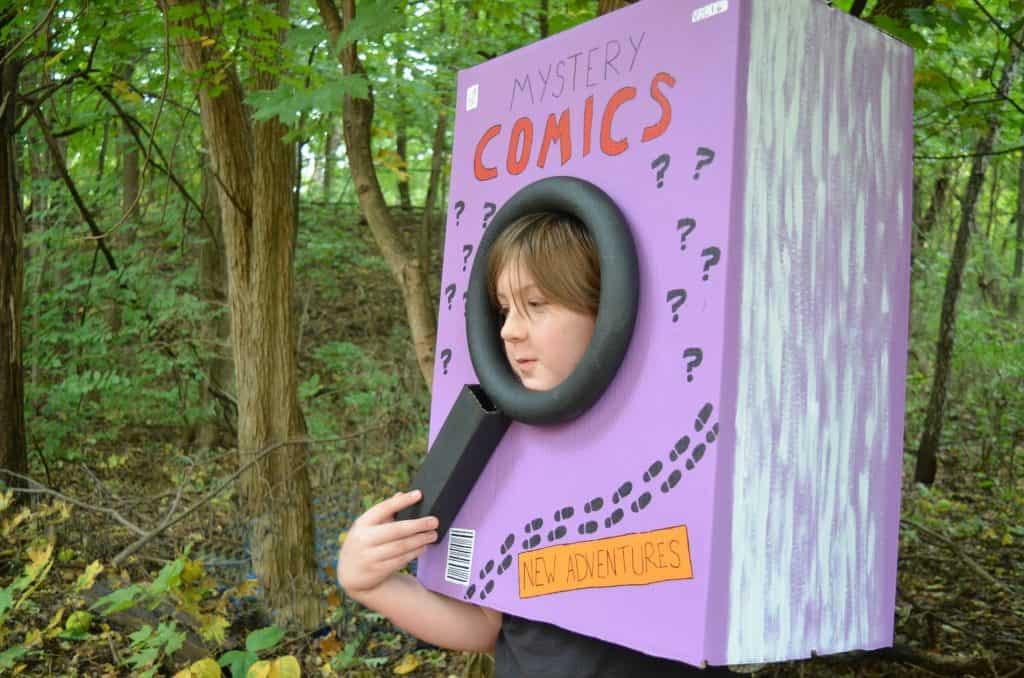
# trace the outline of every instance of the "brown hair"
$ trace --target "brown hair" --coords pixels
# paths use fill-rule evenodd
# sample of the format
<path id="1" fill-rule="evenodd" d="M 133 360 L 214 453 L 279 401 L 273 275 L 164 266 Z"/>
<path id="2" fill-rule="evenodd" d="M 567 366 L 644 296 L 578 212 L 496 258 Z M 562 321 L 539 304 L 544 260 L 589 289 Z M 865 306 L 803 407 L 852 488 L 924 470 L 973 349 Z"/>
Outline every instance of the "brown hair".
<path id="1" fill-rule="evenodd" d="M 515 270 L 524 270 L 529 272 L 538 288 L 548 301 L 564 306 L 571 310 L 596 316 L 600 297 L 600 266 L 596 246 L 591 235 L 581 221 L 568 214 L 545 212 L 538 212 L 520 218 L 505 228 L 492 246 L 488 260 L 488 290 L 492 304 L 497 305 L 497 281 L 500 273 L 510 266 Z M 521 305 L 518 299 L 512 299 L 518 309 Z"/>

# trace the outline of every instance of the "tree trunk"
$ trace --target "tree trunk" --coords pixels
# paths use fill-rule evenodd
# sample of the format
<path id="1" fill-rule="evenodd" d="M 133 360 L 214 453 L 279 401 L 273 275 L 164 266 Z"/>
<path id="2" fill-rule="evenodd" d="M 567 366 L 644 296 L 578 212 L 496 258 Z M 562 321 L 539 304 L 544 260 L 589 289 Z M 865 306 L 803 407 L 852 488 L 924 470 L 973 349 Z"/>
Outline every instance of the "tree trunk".
<path id="1" fill-rule="evenodd" d="M 291 190 L 295 171 L 292 146 L 282 140 L 286 130 L 277 120 L 254 122 L 249 118 L 239 77 L 233 66 L 220 69 L 222 78 L 215 93 L 205 86 L 200 89 L 200 114 L 218 187 L 228 272 L 232 343 L 238 394 L 238 441 L 240 460 L 244 465 L 269 448 L 273 448 L 242 477 L 242 494 L 247 516 L 252 522 L 251 549 L 254 570 L 262 586 L 264 600 L 280 622 L 314 629 L 321 621 L 314 549 L 310 483 L 306 466 L 307 450 L 303 444 L 285 444 L 305 437 L 305 425 L 298 403 L 292 303 L 293 265 L 292 239 L 296 226 Z M 175 45 L 186 70 L 194 75 L 210 62 L 226 63 L 230 55 L 216 51 L 217 39 L 201 42 L 180 35 Z M 254 80 L 260 90 L 274 87 L 274 77 L 266 72 L 256 72 Z M 198 36 L 210 33 L 209 28 L 198 31 L 190 18 L 181 21 L 186 34 Z M 287 2 L 272 4 L 279 16 L 287 17 Z M 168 0 L 170 7 L 188 4 L 189 0 Z"/>
<path id="2" fill-rule="evenodd" d="M 597 7 L 597 15 L 600 16 L 622 8 L 631 4 L 634 4 L 638 0 L 598 0 Z"/>
<path id="3" fill-rule="evenodd" d="M 935 182 L 930 204 L 915 232 L 914 250 L 916 250 L 923 246 L 929 237 L 939 215 L 943 210 L 951 183 L 950 175 L 943 169 Z"/>
<path id="4" fill-rule="evenodd" d="M 1000 115 L 1001 107 L 995 107 L 989 114 L 988 128 L 978 143 L 962 205 L 961 216 L 945 286 L 936 351 L 936 363 L 923 431 L 918 448 L 915 470 L 915 482 L 931 485 L 935 480 L 948 383 L 954 346 L 957 301 L 962 285 L 962 277 L 967 258 L 970 234 L 975 225 L 975 215 L 991 151 L 998 137 L 1001 119 Z M 1020 52 L 1012 46 L 998 86 L 1000 98 L 1006 97 L 1015 78 L 1015 72 Z"/>
<path id="5" fill-rule="evenodd" d="M 407 129 L 407 122 L 408 112 L 403 98 L 399 97 L 398 103 L 399 107 L 396 126 L 396 152 L 401 162 L 400 172 L 397 184 L 401 206 L 403 210 L 410 211 L 412 207 L 410 192 L 409 169 L 407 149 L 408 138 Z M 396 87 L 404 78 L 404 57 L 405 46 L 402 41 L 397 41 L 395 48 L 397 56 L 395 62 L 395 77 Z"/>
<path id="6" fill-rule="evenodd" d="M 401 162 L 401 166 L 397 184 L 399 194 L 401 209 L 408 211 L 412 209 L 407 152 L 407 132 L 404 117 L 397 122 L 399 126 L 396 136 L 396 152 Z"/>
<path id="7" fill-rule="evenodd" d="M 1015 252 L 1013 275 L 1013 291 L 1010 296 L 1008 311 L 1009 318 L 1015 318 L 1018 312 L 1019 295 L 1018 291 L 1024 271 L 1024 153 L 1022 153 L 1018 179 Z"/>
<path id="8" fill-rule="evenodd" d="M 427 194 L 425 199 L 418 246 L 421 265 L 425 270 L 429 270 L 433 244 L 434 240 L 433 236 L 435 227 L 434 217 L 438 191 L 441 181 L 441 174 L 444 167 L 448 112 L 448 94 L 444 92 L 441 96 L 432 144 L 432 155 Z M 435 294 L 431 294 L 431 299 L 436 298 Z"/>
<path id="9" fill-rule="evenodd" d="M 339 130 L 337 124 L 332 123 L 327 132 L 325 142 L 323 168 L 323 176 L 322 180 L 324 200 L 329 202 L 331 198 L 331 191 L 335 169 L 337 163 L 335 155 L 339 142 Z"/>
<path id="10" fill-rule="evenodd" d="M 371 147 L 371 129 L 373 113 L 373 95 L 371 89 L 367 99 L 359 99 L 346 95 L 343 101 L 343 131 L 350 168 L 361 210 L 382 253 L 401 291 L 413 342 L 414 350 L 424 380 L 429 388 L 432 382 L 436 330 L 426 271 L 415 256 L 410 255 L 400 238 L 397 225 L 384 199 L 373 162 Z M 343 18 L 332 0 L 316 0 L 322 19 L 335 45 L 343 27 L 355 19 L 355 0 L 343 0 Z M 357 52 L 357 44 L 353 41 L 343 47 L 337 56 L 346 75 L 365 73 Z"/>
<path id="11" fill-rule="evenodd" d="M 122 120 L 123 132 L 123 140 L 120 145 L 120 149 L 122 164 L 122 206 L 123 218 L 126 222 L 133 220 L 137 217 L 140 186 L 139 154 L 137 145 L 132 137 L 127 120 Z M 118 77 L 127 83 L 131 80 L 133 68 L 131 64 L 127 64 L 118 69 Z"/>
<path id="12" fill-rule="evenodd" d="M 211 321 L 203 324 L 202 341 L 213 354 L 205 363 L 206 380 L 201 389 L 200 402 L 208 414 L 197 423 L 194 439 L 199 447 L 208 448 L 220 444 L 236 426 L 237 415 L 234 379 L 234 367 L 231 349 L 230 316 L 228 309 L 228 285 L 225 249 L 216 181 L 209 165 L 204 168 L 202 205 L 203 215 L 200 224 L 202 239 L 199 255 L 199 293 L 212 317 Z"/>
<path id="13" fill-rule="evenodd" d="M 4 102 L 0 116 L 0 227 L 0 251 L 3 255 L 0 265 L 0 468 L 24 475 L 28 471 L 24 411 L 24 382 L 22 356 L 21 327 L 24 265 L 23 250 L 23 225 L 20 213 L 20 199 L 16 173 L 16 157 L 14 129 L 20 62 L 8 52 L 8 43 L 0 46 L 0 101 Z M 0 17 L 0 28 L 9 23 L 14 18 L 13 9 L 6 9 Z M 11 476 L 0 475 L 0 480 L 12 486 L 22 486 L 22 482 Z"/>

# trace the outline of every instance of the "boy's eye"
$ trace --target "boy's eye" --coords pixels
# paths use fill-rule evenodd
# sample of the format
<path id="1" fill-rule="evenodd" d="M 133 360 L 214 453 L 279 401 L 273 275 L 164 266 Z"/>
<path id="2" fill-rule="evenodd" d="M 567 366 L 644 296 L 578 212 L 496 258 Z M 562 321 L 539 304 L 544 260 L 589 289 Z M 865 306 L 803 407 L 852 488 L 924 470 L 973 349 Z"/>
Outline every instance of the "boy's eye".
<path id="1" fill-rule="evenodd" d="M 544 300 L 537 299 L 533 299 L 528 301 L 528 306 L 531 308 L 539 308 L 545 305 Z"/>

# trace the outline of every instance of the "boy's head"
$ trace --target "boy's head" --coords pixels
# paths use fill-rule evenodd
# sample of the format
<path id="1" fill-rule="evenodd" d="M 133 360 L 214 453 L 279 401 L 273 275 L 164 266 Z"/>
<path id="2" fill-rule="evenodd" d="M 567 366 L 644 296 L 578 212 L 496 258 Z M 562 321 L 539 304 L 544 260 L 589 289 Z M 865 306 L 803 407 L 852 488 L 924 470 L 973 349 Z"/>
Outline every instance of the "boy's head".
<path id="1" fill-rule="evenodd" d="M 587 229 L 576 218 L 550 213 L 527 215 L 507 226 L 494 243 L 488 261 L 488 287 L 492 303 L 499 309 L 502 320 L 500 334 L 509 364 L 526 389 L 542 391 L 556 387 L 571 374 L 586 351 L 593 333 L 600 296 L 600 271 L 596 247 Z"/>
<path id="2" fill-rule="evenodd" d="M 498 278 L 505 271 L 528 273 L 546 300 L 576 312 L 596 316 L 600 298 L 600 265 L 595 242 L 583 223 L 571 215 L 551 212 L 537 212 L 523 217 L 508 225 L 498 237 L 491 249 L 488 260 L 488 291 L 492 304 L 498 307 Z M 523 307 L 522 300 L 516 296 L 511 301 L 518 307 Z"/>

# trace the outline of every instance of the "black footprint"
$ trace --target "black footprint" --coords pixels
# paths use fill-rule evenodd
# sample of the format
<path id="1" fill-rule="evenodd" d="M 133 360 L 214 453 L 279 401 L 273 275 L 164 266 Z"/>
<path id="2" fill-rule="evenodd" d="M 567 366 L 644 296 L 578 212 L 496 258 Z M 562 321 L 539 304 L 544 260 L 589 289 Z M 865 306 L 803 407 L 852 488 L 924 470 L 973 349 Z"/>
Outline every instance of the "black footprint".
<path id="1" fill-rule="evenodd" d="M 488 594 L 493 591 L 494 587 L 494 581 L 488 581 L 484 588 L 481 592 L 481 600 L 485 600 Z"/>
<path id="2" fill-rule="evenodd" d="M 494 560 L 489 560 L 479 574 L 479 579 L 485 579 L 486 575 L 490 573 L 494 566 Z"/>
<path id="3" fill-rule="evenodd" d="M 567 506 L 563 508 L 556 511 L 554 515 L 554 520 L 559 521 L 566 520 L 570 518 L 574 515 L 574 510 L 571 506 Z"/>
<path id="4" fill-rule="evenodd" d="M 665 493 L 669 492 L 678 482 L 682 474 L 678 469 L 674 469 L 668 477 L 666 481 L 661 484 L 661 491 Z"/>
<path id="5" fill-rule="evenodd" d="M 578 530 L 580 535 L 587 534 L 592 534 L 598 527 L 598 523 L 595 521 L 588 521 L 588 522 L 580 524 Z"/>
<path id="6" fill-rule="evenodd" d="M 700 411 L 694 425 L 696 431 L 701 431 L 711 415 L 713 408 L 710 403 L 706 403 Z"/>
<path id="7" fill-rule="evenodd" d="M 552 541 L 563 538 L 567 532 L 566 526 L 559 525 L 553 530 L 548 532 L 547 537 L 548 541 Z"/>
<path id="8" fill-rule="evenodd" d="M 704 454 L 706 448 L 704 444 L 699 444 L 694 448 L 691 460 L 687 460 L 686 467 L 689 470 L 693 470 L 696 463 L 700 461 Z"/>
<path id="9" fill-rule="evenodd" d="M 596 497 L 589 502 L 585 504 L 584 509 L 586 513 L 595 512 L 599 510 L 603 507 L 603 499 L 600 497 Z"/>
<path id="10" fill-rule="evenodd" d="M 712 427 L 710 431 L 706 435 L 706 439 L 708 443 L 714 443 L 719 433 L 719 424 L 716 422 Z"/>
<path id="11" fill-rule="evenodd" d="M 621 498 L 625 498 L 631 493 L 632 489 L 632 483 L 627 481 L 619 487 L 619 488 L 614 494 L 612 498 L 613 503 L 618 503 Z"/>
<path id="12" fill-rule="evenodd" d="M 508 570 L 512 563 L 512 556 L 508 554 L 499 566 L 498 565 L 497 574 L 500 575 L 504 573 L 504 571 Z"/>
<path id="13" fill-rule="evenodd" d="M 543 526 L 543 519 L 539 517 L 534 519 L 530 522 L 525 525 L 524 530 L 527 533 L 533 532 L 539 529 Z"/>
<path id="14" fill-rule="evenodd" d="M 523 539 L 522 546 L 523 550 L 525 550 L 536 547 L 540 543 L 541 539 L 540 535 L 534 535 L 528 539 Z"/>
<path id="15" fill-rule="evenodd" d="M 662 463 L 659 461 L 655 461 L 644 474 L 643 478 L 645 482 L 650 482 L 651 479 L 655 477 L 659 474 L 663 467 Z"/>
<path id="16" fill-rule="evenodd" d="M 633 512 L 637 512 L 645 508 L 650 503 L 651 499 L 651 494 L 648 492 L 644 492 L 640 497 L 631 504 L 631 509 Z"/>
<path id="17" fill-rule="evenodd" d="M 617 508 L 610 517 L 605 519 L 605 527 L 608 528 L 622 520 L 624 513 L 621 508 Z"/>
<path id="18" fill-rule="evenodd" d="M 674 448 L 670 454 L 670 460 L 674 462 L 684 454 L 690 444 L 690 440 L 688 436 L 684 436 L 678 440 Z"/>
<path id="19" fill-rule="evenodd" d="M 470 585 L 466 592 L 465 596 L 467 599 L 471 599 L 475 593 L 476 589 L 476 585 Z"/>
<path id="20" fill-rule="evenodd" d="M 515 539 L 514 534 L 510 533 L 506 538 L 500 549 L 503 556 L 507 551 L 509 551 L 513 545 Z"/>

